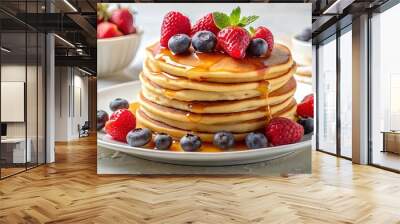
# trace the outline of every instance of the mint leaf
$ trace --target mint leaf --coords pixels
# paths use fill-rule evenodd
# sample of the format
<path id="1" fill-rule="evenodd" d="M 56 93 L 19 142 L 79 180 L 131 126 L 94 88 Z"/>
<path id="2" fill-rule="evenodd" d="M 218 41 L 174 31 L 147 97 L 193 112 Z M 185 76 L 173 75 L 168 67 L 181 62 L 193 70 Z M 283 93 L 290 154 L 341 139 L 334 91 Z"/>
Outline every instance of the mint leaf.
<path id="1" fill-rule="evenodd" d="M 213 12 L 213 19 L 216 26 L 220 29 L 222 29 L 226 27 L 230 26 L 231 22 L 230 19 L 230 17 L 224 13 L 218 12 Z"/>
<path id="2" fill-rule="evenodd" d="M 254 16 L 256 15 L 241 18 L 241 11 L 240 7 L 235 7 L 237 8 L 233 9 L 229 16 L 227 14 L 220 12 L 213 12 L 213 19 L 216 26 L 220 29 L 222 29 L 229 26 L 238 26 L 245 27 L 259 18 L 259 16 Z"/>
<path id="3" fill-rule="evenodd" d="M 254 16 L 244 17 L 240 20 L 240 21 L 238 25 L 243 27 L 248 25 L 250 24 L 259 18 L 259 16 L 256 16 L 252 15 Z"/>
<path id="4" fill-rule="evenodd" d="M 230 21 L 231 25 L 237 25 L 239 23 L 241 11 L 240 7 L 236 7 L 238 8 L 233 9 L 230 15 Z"/>
<path id="5" fill-rule="evenodd" d="M 247 17 L 242 17 L 240 20 L 239 24 L 238 25 L 243 27 L 246 26 L 247 22 Z"/>
<path id="6" fill-rule="evenodd" d="M 258 19 L 260 17 L 258 16 L 252 15 L 254 16 L 251 16 L 247 17 L 247 24 L 245 25 L 248 25 L 252 23 Z"/>

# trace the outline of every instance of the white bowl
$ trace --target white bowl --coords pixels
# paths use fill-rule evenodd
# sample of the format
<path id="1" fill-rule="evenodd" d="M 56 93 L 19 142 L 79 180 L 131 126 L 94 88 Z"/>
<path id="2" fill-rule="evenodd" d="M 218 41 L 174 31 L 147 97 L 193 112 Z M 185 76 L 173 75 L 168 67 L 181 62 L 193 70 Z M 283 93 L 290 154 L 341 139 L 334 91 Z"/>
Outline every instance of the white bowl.
<path id="1" fill-rule="evenodd" d="M 292 50 L 293 58 L 296 62 L 297 63 L 301 65 L 311 65 L 312 63 L 312 45 L 311 41 L 304 41 L 300 40 L 295 37 L 293 37 L 292 40 Z"/>
<path id="2" fill-rule="evenodd" d="M 122 70 L 128 66 L 134 59 L 136 55 L 141 39 L 143 31 L 138 29 L 137 33 L 123 36 L 110 38 L 100 39 L 97 40 L 97 72 L 98 76 L 110 76 L 117 72 Z"/>

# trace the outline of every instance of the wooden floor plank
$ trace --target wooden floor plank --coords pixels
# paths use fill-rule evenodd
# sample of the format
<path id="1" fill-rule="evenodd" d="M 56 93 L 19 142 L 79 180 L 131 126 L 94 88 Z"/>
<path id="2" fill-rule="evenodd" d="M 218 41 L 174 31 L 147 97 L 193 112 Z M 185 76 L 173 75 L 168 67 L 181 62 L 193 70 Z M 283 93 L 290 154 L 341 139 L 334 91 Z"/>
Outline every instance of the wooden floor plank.
<path id="1" fill-rule="evenodd" d="M 309 175 L 298 175 L 286 177 L 223 177 L 187 176 L 183 177 L 165 176 L 136 177 L 127 175 L 115 176 L 97 176 L 96 171 L 96 141 L 94 136 L 67 144 L 56 144 L 56 163 L 40 167 L 4 180 L 0 182 L 0 223 L 153 223 L 329 223 L 400 223 L 400 175 L 368 166 L 355 165 L 348 161 L 318 152 L 313 152 L 313 173 Z"/>

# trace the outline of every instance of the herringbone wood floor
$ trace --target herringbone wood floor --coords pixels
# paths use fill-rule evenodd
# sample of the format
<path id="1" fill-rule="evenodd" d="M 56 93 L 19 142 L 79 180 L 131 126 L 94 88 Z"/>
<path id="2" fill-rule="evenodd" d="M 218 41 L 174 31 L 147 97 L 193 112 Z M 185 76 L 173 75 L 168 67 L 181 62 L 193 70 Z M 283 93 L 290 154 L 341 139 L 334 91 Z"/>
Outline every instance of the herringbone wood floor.
<path id="1" fill-rule="evenodd" d="M 57 145 L 57 163 L 43 166 L 19 175 L 0 181 L 0 223 L 166 223 L 170 224 L 189 223 L 357 223 L 400 223 L 400 175 L 375 168 L 366 166 L 353 165 L 348 161 L 318 152 L 313 152 L 313 174 L 284 177 L 172 177 L 96 176 L 96 143 L 94 138 L 87 138 L 78 142 Z"/>

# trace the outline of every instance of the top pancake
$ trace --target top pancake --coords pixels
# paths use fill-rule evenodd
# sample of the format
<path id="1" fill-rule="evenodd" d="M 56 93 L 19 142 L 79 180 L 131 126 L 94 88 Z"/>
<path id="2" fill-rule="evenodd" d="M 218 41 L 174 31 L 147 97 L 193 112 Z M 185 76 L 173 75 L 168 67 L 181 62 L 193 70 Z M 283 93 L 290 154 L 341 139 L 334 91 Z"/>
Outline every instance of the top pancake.
<path id="1" fill-rule="evenodd" d="M 294 64 L 290 51 L 286 46 L 279 44 L 275 44 L 274 49 L 269 57 L 265 58 L 259 58 L 247 57 L 241 60 L 235 59 L 226 54 L 218 53 L 200 53 L 192 51 L 186 54 L 180 55 L 174 55 L 167 49 L 160 47 L 158 42 L 146 48 L 146 52 L 149 63 L 157 67 L 162 71 L 175 76 L 184 77 L 192 80 L 213 82 L 230 83 L 249 82 L 272 79 L 280 76 L 288 72 Z"/>

